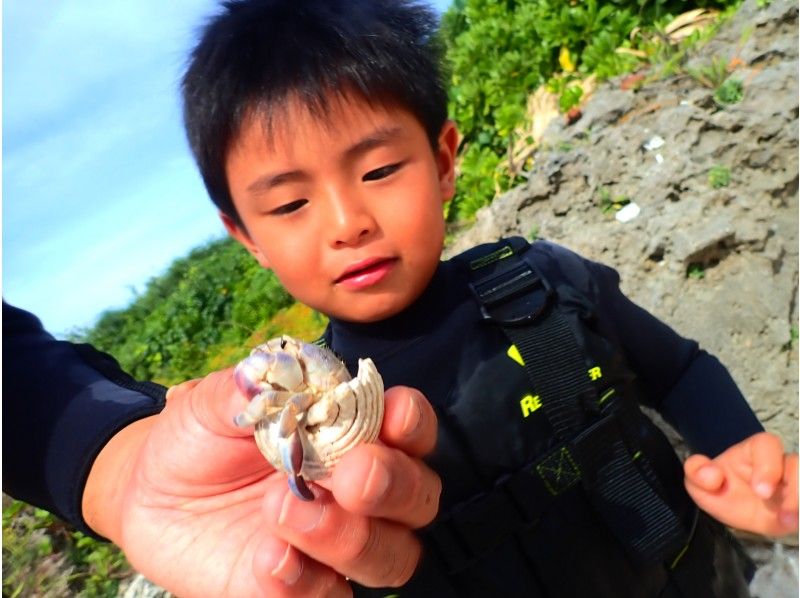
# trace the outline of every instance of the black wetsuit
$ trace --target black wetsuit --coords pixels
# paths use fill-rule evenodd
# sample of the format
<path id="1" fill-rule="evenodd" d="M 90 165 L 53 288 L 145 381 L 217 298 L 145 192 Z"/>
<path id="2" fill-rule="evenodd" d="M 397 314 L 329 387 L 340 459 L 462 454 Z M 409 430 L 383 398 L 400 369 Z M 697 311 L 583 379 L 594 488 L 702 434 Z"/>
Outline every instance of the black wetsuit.
<path id="1" fill-rule="evenodd" d="M 429 287 L 411 307 L 387 320 L 366 325 L 332 320 L 324 338 L 354 372 L 359 356 L 373 358 L 388 387 L 400 384 L 419 388 L 435 407 L 440 421 L 438 445 L 429 462 L 443 478 L 440 516 L 492 487 L 497 479 L 511 474 L 549 450 L 554 444 L 552 428 L 530 397 L 531 385 L 523 369 L 508 352 L 510 343 L 499 327 L 482 319 L 465 270 L 453 260 L 441 263 Z M 584 259 L 557 245 L 538 241 L 531 250 L 535 262 L 563 300 L 576 291 L 594 304 L 598 331 L 623 356 L 637 380 L 629 383 L 641 402 L 657 410 L 678 429 L 694 451 L 714 456 L 733 444 L 763 429 L 721 362 L 627 299 L 618 288 L 619 277 L 613 269 Z M 425 563 L 407 588 L 400 588 L 400 595 L 511 596 L 657 596 L 666 582 L 648 570 L 637 571 L 612 545 L 614 541 L 596 519 L 580 492 L 569 492 L 553 504 L 529 534 L 512 539 L 489 551 L 465 570 L 445 581 Z M 674 492 L 676 501 L 685 500 L 682 472 L 673 451 L 655 441 L 653 453 L 666 459 L 668 494 Z M 468 533 L 481 523 L 478 517 L 461 530 Z M 717 590 L 704 594 L 702 579 L 696 595 L 725 595 Z M 387 595 L 390 589 L 374 592 L 358 589 L 365 595 Z"/>
<path id="2" fill-rule="evenodd" d="M 165 388 L 152 383 L 138 383 L 121 370 L 113 358 L 87 345 L 58 341 L 45 331 L 37 318 L 30 313 L 3 302 L 3 419 L 2 442 L 3 490 L 12 496 L 48 510 L 86 533 L 93 534 L 82 519 L 81 504 L 86 479 L 96 456 L 110 438 L 129 423 L 159 412 L 164 406 Z"/>

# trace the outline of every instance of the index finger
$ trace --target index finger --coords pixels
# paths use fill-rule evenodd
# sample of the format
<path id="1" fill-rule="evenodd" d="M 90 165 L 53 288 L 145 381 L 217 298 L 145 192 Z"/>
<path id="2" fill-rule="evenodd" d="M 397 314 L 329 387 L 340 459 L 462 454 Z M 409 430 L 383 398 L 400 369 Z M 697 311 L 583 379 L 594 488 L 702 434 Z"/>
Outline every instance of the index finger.
<path id="1" fill-rule="evenodd" d="M 434 410 L 422 393 L 413 388 L 402 386 L 395 386 L 385 391 L 385 403 L 383 424 L 380 433 L 380 439 L 387 445 L 401 450 L 412 457 L 423 457 L 432 451 L 436 443 L 438 421 Z"/>
<path id="2" fill-rule="evenodd" d="M 784 454 L 781 439 L 775 435 L 767 432 L 762 432 L 751 437 L 749 445 L 753 470 L 752 479 L 752 485 L 755 492 L 764 499 L 768 499 L 772 497 L 783 476 Z"/>

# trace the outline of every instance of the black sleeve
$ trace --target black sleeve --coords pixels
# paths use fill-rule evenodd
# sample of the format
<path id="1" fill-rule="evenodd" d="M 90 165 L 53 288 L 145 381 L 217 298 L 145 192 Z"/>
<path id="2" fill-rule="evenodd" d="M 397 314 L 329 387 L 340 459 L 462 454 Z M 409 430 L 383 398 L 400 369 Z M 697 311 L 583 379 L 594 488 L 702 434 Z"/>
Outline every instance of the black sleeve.
<path id="1" fill-rule="evenodd" d="M 642 402 L 658 411 L 685 439 L 693 451 L 714 457 L 732 445 L 764 429 L 727 370 L 714 356 L 699 348 L 697 342 L 682 337 L 666 324 L 628 299 L 619 288 L 619 275 L 614 269 L 585 259 L 556 245 L 548 244 L 552 255 L 560 264 L 560 270 L 571 278 L 578 288 L 589 295 L 597 306 L 599 319 L 607 328 L 636 374 L 642 389 Z"/>
<path id="2" fill-rule="evenodd" d="M 85 483 L 95 458 L 107 441 L 121 429 L 134 421 L 159 412 L 164 406 L 165 388 L 152 383 L 139 383 L 122 371 L 112 357 L 89 346 L 58 341 L 45 331 L 37 318 L 30 313 L 9 305 L 3 301 L 3 357 L 2 446 L 3 490 L 12 496 L 48 510 L 83 531 L 94 535 L 83 520 L 81 504 Z"/>

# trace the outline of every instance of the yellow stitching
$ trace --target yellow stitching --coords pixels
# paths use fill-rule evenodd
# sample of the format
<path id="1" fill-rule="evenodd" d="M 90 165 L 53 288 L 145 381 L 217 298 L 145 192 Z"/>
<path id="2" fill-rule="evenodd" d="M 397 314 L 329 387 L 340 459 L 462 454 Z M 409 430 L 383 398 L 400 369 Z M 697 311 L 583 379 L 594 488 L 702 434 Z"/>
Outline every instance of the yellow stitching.
<path id="1" fill-rule="evenodd" d="M 612 388 L 602 395 L 598 402 L 598 405 L 601 405 L 609 398 L 614 394 L 615 394 L 615 389 Z"/>
<path id="2" fill-rule="evenodd" d="M 545 462 L 535 466 L 545 486 L 550 493 L 555 496 L 571 486 L 581 477 L 581 473 L 580 469 L 572 458 L 570 453 L 566 447 L 562 447 L 558 452 L 553 454 L 547 458 Z M 554 475 L 555 480 L 560 487 L 556 488 L 551 485 L 547 475 L 544 474 L 550 474 L 551 479 Z M 569 479 L 562 483 L 562 477 L 568 477 Z M 567 461 L 571 468 L 565 467 Z"/>
<path id="3" fill-rule="evenodd" d="M 678 563 L 680 561 L 687 551 L 689 547 L 689 546 L 688 542 L 674 560 L 670 566 L 671 567 L 669 568 L 674 570 Z"/>
<path id="4" fill-rule="evenodd" d="M 513 249 L 508 246 L 504 246 L 504 247 L 485 256 L 471 261 L 469 265 L 472 270 L 476 270 L 489 264 L 513 255 Z"/>

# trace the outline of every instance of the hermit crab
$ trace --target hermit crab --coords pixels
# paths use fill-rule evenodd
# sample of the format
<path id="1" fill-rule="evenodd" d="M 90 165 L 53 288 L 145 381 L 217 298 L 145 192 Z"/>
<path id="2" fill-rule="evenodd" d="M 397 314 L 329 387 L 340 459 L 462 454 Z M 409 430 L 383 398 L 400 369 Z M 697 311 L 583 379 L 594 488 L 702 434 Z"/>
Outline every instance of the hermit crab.
<path id="1" fill-rule="evenodd" d="M 250 401 L 246 409 L 233 419 L 238 427 L 255 424 L 255 440 L 261 452 L 272 465 L 288 474 L 290 489 L 303 500 L 313 500 L 314 496 L 305 481 L 326 478 L 334 464 L 348 451 L 360 443 L 376 441 L 383 419 L 383 381 L 371 359 L 360 359 L 357 376 L 352 379 L 344 364 L 328 349 L 283 335 L 257 347 L 234 369 L 234 379 L 239 389 Z"/>

